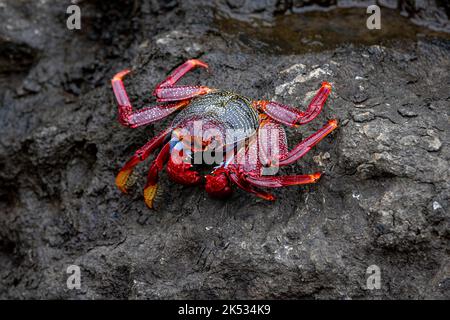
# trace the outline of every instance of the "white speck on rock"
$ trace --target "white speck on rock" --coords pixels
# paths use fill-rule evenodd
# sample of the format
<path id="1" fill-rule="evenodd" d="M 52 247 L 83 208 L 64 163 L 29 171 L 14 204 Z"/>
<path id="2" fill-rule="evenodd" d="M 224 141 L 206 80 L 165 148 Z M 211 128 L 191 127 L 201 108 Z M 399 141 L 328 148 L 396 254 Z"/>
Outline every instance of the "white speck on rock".
<path id="1" fill-rule="evenodd" d="M 194 53 L 198 52 L 202 50 L 201 46 L 197 43 L 194 42 L 192 45 L 193 46 L 188 46 L 184 48 L 185 51 L 189 53 Z"/>
<path id="2" fill-rule="evenodd" d="M 287 245 L 283 245 L 285 246 L 281 247 L 274 252 L 276 261 L 277 260 L 282 261 L 288 260 L 288 256 L 291 250 L 292 252 L 293 248 L 294 247 Z"/>
<path id="3" fill-rule="evenodd" d="M 433 204 L 433 210 L 435 210 L 442 209 L 442 208 L 441 204 L 436 201 L 434 201 Z"/>
<path id="4" fill-rule="evenodd" d="M 432 130 L 427 130 L 428 137 L 425 137 L 424 139 L 427 144 L 427 150 L 430 151 L 439 151 L 442 145 L 442 143 L 439 138 L 436 132 Z"/>
<path id="5" fill-rule="evenodd" d="M 165 45 L 171 42 L 172 39 L 168 38 L 161 38 L 156 40 L 156 44 L 160 44 Z"/>

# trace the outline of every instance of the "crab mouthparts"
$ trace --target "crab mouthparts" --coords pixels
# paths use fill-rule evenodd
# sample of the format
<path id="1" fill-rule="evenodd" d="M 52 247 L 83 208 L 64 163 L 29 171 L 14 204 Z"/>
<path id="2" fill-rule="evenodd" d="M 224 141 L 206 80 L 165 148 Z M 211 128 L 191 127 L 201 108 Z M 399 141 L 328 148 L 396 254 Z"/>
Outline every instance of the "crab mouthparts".
<path id="1" fill-rule="evenodd" d="M 202 152 L 207 151 L 209 146 L 210 147 L 212 143 L 212 139 L 204 140 L 202 136 L 191 136 L 187 137 L 180 137 L 178 138 L 179 140 L 182 144 L 184 150 L 188 150 L 192 152 Z"/>

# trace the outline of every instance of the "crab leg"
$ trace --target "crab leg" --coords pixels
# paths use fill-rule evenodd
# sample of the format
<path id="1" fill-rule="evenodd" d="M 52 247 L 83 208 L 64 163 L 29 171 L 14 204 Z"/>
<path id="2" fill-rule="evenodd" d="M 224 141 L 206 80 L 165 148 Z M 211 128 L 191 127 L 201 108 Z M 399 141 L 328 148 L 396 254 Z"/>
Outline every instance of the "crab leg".
<path id="1" fill-rule="evenodd" d="M 147 181 L 146 185 L 144 189 L 144 198 L 145 202 L 149 208 L 153 208 L 154 203 L 154 199 L 156 195 L 157 189 L 158 188 L 159 172 L 163 169 L 164 165 L 168 160 L 170 156 L 170 144 L 168 141 L 164 146 L 154 161 L 153 161 L 148 174 Z"/>
<path id="2" fill-rule="evenodd" d="M 224 172 L 228 176 L 229 180 L 243 190 L 253 194 L 263 199 L 272 201 L 276 198 L 271 194 L 257 188 L 253 186 L 243 178 L 242 172 L 251 173 L 259 173 L 261 166 L 258 153 L 258 139 L 256 138 L 250 140 L 247 146 L 236 153 L 236 159 L 229 160 L 237 164 L 225 164 L 224 167 L 218 169 L 217 172 Z"/>
<path id="3" fill-rule="evenodd" d="M 180 100 L 189 99 L 199 95 L 203 95 L 208 93 L 213 90 L 205 86 L 175 86 L 171 87 L 155 89 L 155 94 L 157 97 L 157 101 L 160 102 L 176 101 Z"/>
<path id="4" fill-rule="evenodd" d="M 328 121 L 326 125 L 301 142 L 294 148 L 286 154 L 281 156 L 278 162 L 273 164 L 274 165 L 285 166 L 291 164 L 295 162 L 302 157 L 314 146 L 335 129 L 336 129 L 338 124 L 337 120 L 333 119 Z"/>
<path id="5" fill-rule="evenodd" d="M 205 94 L 213 90 L 205 86 L 175 86 L 176 82 L 188 72 L 193 69 L 197 67 L 208 68 L 208 64 L 196 59 L 192 59 L 187 61 L 175 69 L 164 81 L 157 85 L 153 93 L 157 98 L 159 102 L 172 101 L 176 101 L 180 100 L 189 99 L 196 96 Z"/>
<path id="6" fill-rule="evenodd" d="M 278 176 L 255 176 L 247 175 L 242 178 L 252 185 L 259 187 L 277 188 L 287 186 L 300 185 L 314 183 L 321 177 L 321 173 L 313 173 L 315 174 L 300 175 Z"/>
<path id="7" fill-rule="evenodd" d="M 240 175 L 235 172 L 230 170 L 227 174 L 231 181 L 235 183 L 238 187 L 247 192 L 252 193 L 261 198 L 267 200 L 271 201 L 275 200 L 275 196 L 262 190 L 260 190 L 254 187 Z"/>
<path id="8" fill-rule="evenodd" d="M 274 176 L 254 176 L 250 174 L 240 174 L 232 169 L 227 171 L 227 175 L 231 181 L 235 183 L 238 187 L 263 199 L 271 201 L 275 200 L 275 196 L 269 193 L 259 189 L 259 187 L 270 188 L 276 188 L 288 186 L 308 184 L 314 183 L 321 177 L 321 173 L 317 173 L 305 175 Z"/>
<path id="9" fill-rule="evenodd" d="M 168 128 L 153 138 L 149 141 L 143 146 L 137 150 L 130 160 L 125 164 L 118 174 L 115 180 L 116 185 L 122 192 L 126 193 L 128 180 L 135 166 L 139 163 L 143 161 L 157 148 L 162 145 L 165 139 L 171 130 L 171 128 Z"/>
<path id="10" fill-rule="evenodd" d="M 321 87 L 310 103 L 306 111 L 303 112 L 294 107 L 293 107 L 270 101 L 255 101 L 254 105 L 260 110 L 276 121 L 291 127 L 305 124 L 311 121 L 319 115 L 331 91 L 331 84 L 327 82 L 323 82 Z"/>
<path id="11" fill-rule="evenodd" d="M 266 167 L 270 166 L 272 163 L 277 161 L 280 157 L 285 155 L 288 151 L 286 133 L 284 129 L 281 125 L 270 118 L 261 120 L 258 132 L 258 158 L 261 164 Z"/>
<path id="12" fill-rule="evenodd" d="M 159 84 L 156 88 L 163 87 L 169 87 L 173 86 L 176 82 L 188 72 L 193 69 L 197 67 L 208 68 L 208 65 L 204 62 L 200 60 L 196 59 L 190 59 L 185 62 L 174 70 L 166 79 Z"/>
<path id="13" fill-rule="evenodd" d="M 186 100 L 166 105 L 158 105 L 145 108 L 134 111 L 126 91 L 122 80 L 124 76 L 128 74 L 131 70 L 123 70 L 115 75 L 112 80 L 112 85 L 115 96 L 118 103 L 119 113 L 119 120 L 121 124 L 134 128 L 154 122 L 162 119 L 173 113 L 173 112 L 186 106 L 190 102 Z"/>
<path id="14" fill-rule="evenodd" d="M 260 158 L 258 154 L 258 139 L 256 138 L 251 139 L 246 147 L 238 151 L 235 157 L 228 159 L 230 162 L 226 162 L 223 167 L 218 168 L 214 173 L 216 174 L 221 172 L 225 173 L 229 180 L 243 190 L 253 194 L 263 199 L 272 201 L 276 198 L 271 194 L 257 188 L 256 188 L 243 178 L 242 172 L 251 173 L 259 173 L 261 168 Z M 213 180 L 215 178 L 209 178 L 209 180 Z M 231 162 L 234 162 L 232 165 Z"/>

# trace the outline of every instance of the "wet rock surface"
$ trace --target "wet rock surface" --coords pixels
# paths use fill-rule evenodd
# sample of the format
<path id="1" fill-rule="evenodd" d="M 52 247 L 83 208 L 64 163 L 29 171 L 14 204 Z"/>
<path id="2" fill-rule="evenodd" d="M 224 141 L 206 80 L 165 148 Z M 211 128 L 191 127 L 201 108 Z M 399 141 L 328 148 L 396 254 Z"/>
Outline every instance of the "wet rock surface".
<path id="1" fill-rule="evenodd" d="M 82 10 L 82 31 L 68 31 L 65 25 L 65 4 L 54 2 L 0 1 L 0 54 L 0 298 L 121 298 L 144 299 L 189 298 L 335 298 L 339 299 L 404 298 L 450 298 L 449 224 L 449 169 L 450 43 L 448 38 L 428 36 L 392 41 L 389 45 L 341 44 L 323 51 L 285 54 L 263 51 L 268 45 L 245 34 L 238 40 L 217 24 L 217 16 L 262 17 L 280 12 L 281 1 L 219 1 L 213 4 L 187 1 L 84 1 L 79 4 Z M 269 203 L 237 190 L 229 201 L 211 200 L 201 188 L 189 188 L 171 183 L 163 173 L 157 212 L 147 209 L 141 196 L 149 161 L 138 167 L 136 185 L 124 196 L 114 186 L 114 176 L 136 149 L 167 125 L 168 121 L 133 130 L 120 126 L 109 80 L 118 70 L 131 66 L 133 73 L 124 81 L 135 107 L 153 104 L 152 89 L 173 67 L 194 56 L 210 64 L 212 72 L 193 71 L 183 81 L 236 91 L 254 99 L 266 98 L 303 107 L 324 80 L 332 82 L 334 90 L 322 114 L 311 123 L 296 130 L 287 130 L 291 145 L 313 132 L 329 119 L 339 118 L 340 129 L 325 139 L 297 164 L 284 169 L 283 173 L 325 172 L 318 184 L 276 190 L 277 202 Z M 82 278 L 82 290 L 67 290 L 67 266 L 80 265 Z M 366 290 L 366 269 L 373 264 L 381 269 L 381 289 Z"/>

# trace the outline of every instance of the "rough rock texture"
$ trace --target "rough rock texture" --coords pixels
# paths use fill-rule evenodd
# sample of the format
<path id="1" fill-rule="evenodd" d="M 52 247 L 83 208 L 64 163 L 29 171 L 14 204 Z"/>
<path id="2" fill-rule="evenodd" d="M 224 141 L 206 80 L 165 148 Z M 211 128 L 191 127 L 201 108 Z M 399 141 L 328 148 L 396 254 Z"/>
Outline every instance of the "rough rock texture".
<path id="1" fill-rule="evenodd" d="M 450 104 L 450 40 L 426 37 L 393 41 L 389 46 L 344 44 L 327 51 L 288 55 L 267 53 L 252 39 L 237 42 L 216 26 L 216 15 L 228 15 L 237 8 L 244 8 L 240 15 L 254 15 L 280 6 L 266 1 L 218 1 L 209 5 L 186 1 L 82 1 L 82 31 L 70 31 L 65 28 L 65 4 L 55 1 L 0 1 L 0 102 L 0 298 L 123 298 L 144 299 L 191 298 L 332 298 L 343 299 L 402 298 L 450 298 L 449 218 Z M 182 81 L 233 90 L 253 98 L 268 98 L 291 104 L 305 105 L 323 80 L 329 80 L 335 88 L 322 114 L 311 124 L 288 133 L 291 145 L 320 127 L 327 119 L 338 118 L 342 126 L 296 165 L 285 169 L 284 173 L 324 171 L 324 177 L 315 185 L 276 190 L 277 202 L 265 202 L 238 190 L 229 201 L 210 200 L 203 190 L 171 184 L 163 174 L 161 181 L 162 194 L 157 212 L 147 209 L 141 196 L 147 165 L 138 166 L 139 178 L 129 195 L 123 195 L 114 187 L 114 176 L 134 151 L 168 123 L 160 123 L 132 131 L 117 124 L 116 106 L 109 81 L 114 73 L 128 66 L 135 71 L 125 81 L 135 107 L 152 103 L 151 90 L 174 67 L 190 57 L 198 57 L 210 63 L 211 74 L 194 71 Z M 68 290 L 66 268 L 73 264 L 81 266 L 82 290 Z M 376 264 L 381 270 L 381 290 L 366 290 L 366 268 Z"/>

